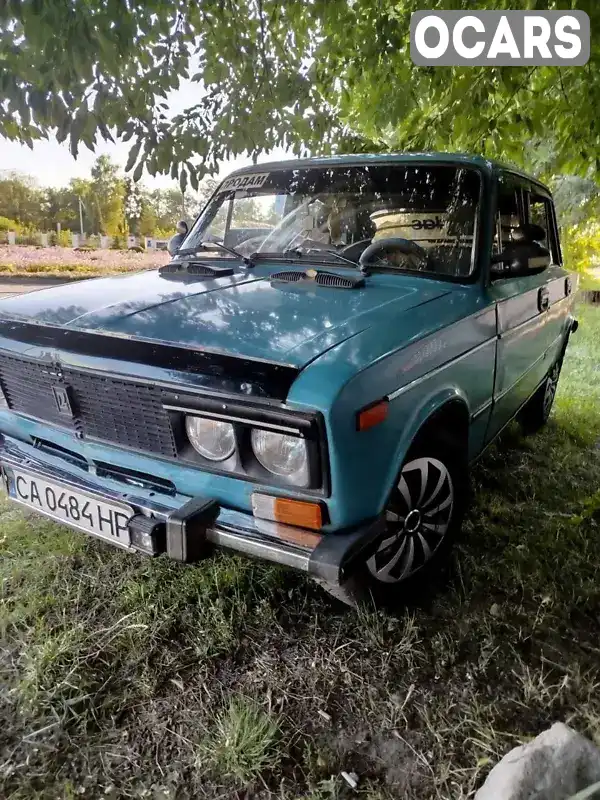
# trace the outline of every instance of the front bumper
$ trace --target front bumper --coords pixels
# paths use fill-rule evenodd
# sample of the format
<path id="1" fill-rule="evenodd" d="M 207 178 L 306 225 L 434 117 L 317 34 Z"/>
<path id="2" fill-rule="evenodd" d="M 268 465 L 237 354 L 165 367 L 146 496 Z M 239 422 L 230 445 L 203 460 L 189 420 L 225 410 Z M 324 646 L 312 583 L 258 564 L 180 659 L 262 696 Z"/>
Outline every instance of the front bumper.
<path id="1" fill-rule="evenodd" d="M 153 544 L 151 550 L 130 545 L 124 548 L 133 551 L 143 550 L 155 554 L 166 553 L 169 557 L 188 563 L 198 561 L 209 552 L 211 546 L 229 549 L 306 572 L 312 577 L 331 586 L 341 586 L 352 573 L 352 567 L 363 549 L 383 531 L 383 523 L 381 519 L 348 531 L 325 534 L 319 538 L 314 532 L 257 519 L 253 515 L 221 506 L 210 498 L 178 496 L 161 498 L 156 494 L 152 497 L 125 490 L 123 486 L 111 486 L 94 478 L 94 473 L 75 468 L 69 469 L 55 457 L 40 458 L 39 451 L 30 445 L 5 437 L 0 442 L 0 470 L 10 497 L 18 502 L 8 480 L 11 468 L 25 471 L 60 484 L 65 489 L 82 490 L 116 503 L 127 503 L 136 513 L 129 521 L 128 526 L 133 542 L 141 530 L 148 534 Z"/>

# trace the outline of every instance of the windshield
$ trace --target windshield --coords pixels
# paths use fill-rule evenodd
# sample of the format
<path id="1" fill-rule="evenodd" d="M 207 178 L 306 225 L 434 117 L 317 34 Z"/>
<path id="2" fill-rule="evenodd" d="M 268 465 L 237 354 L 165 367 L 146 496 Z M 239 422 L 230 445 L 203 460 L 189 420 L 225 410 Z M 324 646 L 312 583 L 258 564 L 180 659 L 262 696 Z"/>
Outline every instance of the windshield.
<path id="1" fill-rule="evenodd" d="M 185 251 L 213 242 L 222 244 L 244 255 L 301 257 L 308 253 L 312 260 L 341 263 L 340 254 L 355 262 L 370 244 L 389 238 L 409 240 L 424 250 L 426 258 L 408 258 L 401 245 L 387 245 L 377 250 L 372 262 L 373 268 L 415 270 L 459 278 L 468 276 L 473 270 L 474 235 L 480 189 L 480 177 L 476 170 L 450 165 L 410 165 L 394 164 L 288 169 L 247 173 L 232 177 L 223 182 L 183 243 Z M 227 252 L 215 252 L 215 256 L 229 257 Z"/>

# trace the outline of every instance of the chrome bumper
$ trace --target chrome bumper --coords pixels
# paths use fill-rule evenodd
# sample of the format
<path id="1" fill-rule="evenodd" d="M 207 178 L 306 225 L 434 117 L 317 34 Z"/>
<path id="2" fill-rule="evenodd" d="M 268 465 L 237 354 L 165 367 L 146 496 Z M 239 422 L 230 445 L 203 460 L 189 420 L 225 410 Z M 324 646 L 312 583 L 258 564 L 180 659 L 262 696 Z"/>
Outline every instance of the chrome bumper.
<path id="1" fill-rule="evenodd" d="M 361 550 L 384 529 L 381 518 L 353 530 L 326 534 L 319 538 L 315 533 L 258 519 L 249 514 L 220 506 L 212 499 L 178 495 L 160 500 L 136 494 L 128 488 L 111 481 L 100 484 L 92 473 L 76 468 L 72 472 L 58 458 L 44 455 L 42 460 L 34 447 L 5 437 L 0 442 L 0 468 L 2 475 L 6 475 L 5 467 L 21 469 L 58 482 L 66 488 L 79 489 L 102 497 L 107 501 L 126 503 L 134 508 L 136 513 L 129 523 L 130 532 L 141 526 L 153 528 L 153 539 L 157 543 L 151 554 L 166 553 L 169 557 L 188 563 L 198 561 L 206 554 L 207 544 L 232 550 L 303 571 L 323 582 L 338 586 L 344 583 L 351 570 L 352 563 Z M 294 544 L 285 538 L 296 538 L 300 532 L 316 543 L 313 547 Z M 131 547 L 124 548 L 135 551 L 141 548 Z M 4 480 L 5 486 L 8 492 L 8 481 Z"/>

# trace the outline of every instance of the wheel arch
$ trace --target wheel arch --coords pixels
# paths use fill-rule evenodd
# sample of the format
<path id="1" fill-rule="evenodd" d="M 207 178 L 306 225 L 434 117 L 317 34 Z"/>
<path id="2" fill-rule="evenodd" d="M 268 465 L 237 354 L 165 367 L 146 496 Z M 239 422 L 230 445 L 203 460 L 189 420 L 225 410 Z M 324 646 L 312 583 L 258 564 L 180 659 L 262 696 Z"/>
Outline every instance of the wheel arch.
<path id="1" fill-rule="evenodd" d="M 459 460 L 464 463 L 465 470 L 468 470 L 470 414 L 467 398 L 458 387 L 448 386 L 431 395 L 415 408 L 409 419 L 407 419 L 390 471 L 386 494 L 386 502 L 399 476 L 402 466 L 410 452 L 429 439 L 446 445 L 453 450 Z"/>
<path id="2" fill-rule="evenodd" d="M 414 494 L 414 479 L 406 478 L 406 483 L 400 485 L 400 492 L 409 504 L 411 498 L 419 497 L 414 507 L 418 512 L 418 526 L 414 535 L 410 532 L 405 535 L 414 542 L 407 553 L 407 563 L 417 564 L 417 571 L 410 573 L 404 584 L 404 566 L 398 559 L 403 553 L 402 547 L 387 557 L 390 563 L 381 565 L 381 570 L 375 562 L 376 573 L 372 570 L 370 559 L 378 545 L 384 550 L 393 545 L 394 533 L 387 528 L 387 517 L 383 513 L 381 519 L 386 528 L 361 551 L 350 574 L 348 597 L 367 590 L 367 597 L 383 603 L 391 603 L 401 595 L 395 594 L 402 587 L 414 597 L 414 591 L 424 585 L 415 581 L 429 580 L 436 572 L 422 572 L 443 563 L 460 528 L 468 496 L 468 440 L 470 417 L 468 402 L 461 390 L 456 387 L 447 386 L 424 400 L 412 415 L 398 455 L 393 482 L 390 486 L 385 505 L 387 507 L 404 465 L 414 459 L 424 461 L 443 460 L 449 480 L 448 501 L 440 504 L 440 509 L 449 508 L 445 529 L 435 547 L 435 535 L 440 519 L 433 520 L 432 534 L 427 534 L 422 525 L 421 515 L 426 518 L 433 507 L 431 501 L 443 487 L 441 464 L 433 464 L 433 483 L 429 463 L 423 471 L 423 464 L 416 462 L 411 467 L 417 476 L 421 471 L 421 488 Z M 444 459 L 444 444 L 452 448 L 459 458 Z M 389 579 L 389 569 L 395 569 L 398 563 L 402 574 Z M 431 452 L 417 452 L 428 440 L 432 442 Z M 409 519 L 407 515 L 400 519 L 401 526 Z M 423 546 L 413 544 L 418 541 L 423 542 Z M 421 499 L 424 505 L 420 508 Z"/>
<path id="3" fill-rule="evenodd" d="M 470 417 L 469 409 L 465 399 L 458 395 L 446 399 L 428 415 L 417 430 L 407 451 L 420 444 L 426 439 L 434 439 L 447 445 L 458 452 L 463 452 L 467 461 Z"/>

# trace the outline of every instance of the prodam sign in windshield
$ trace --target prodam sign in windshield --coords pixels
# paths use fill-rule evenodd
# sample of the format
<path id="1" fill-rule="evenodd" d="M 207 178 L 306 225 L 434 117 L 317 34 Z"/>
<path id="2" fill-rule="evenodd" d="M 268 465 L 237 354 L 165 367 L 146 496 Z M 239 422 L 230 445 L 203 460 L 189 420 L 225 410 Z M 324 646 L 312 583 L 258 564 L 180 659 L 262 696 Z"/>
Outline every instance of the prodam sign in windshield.
<path id="1" fill-rule="evenodd" d="M 269 173 L 251 173 L 249 174 L 236 176 L 225 180 L 218 189 L 218 193 L 234 190 L 243 190 L 254 189 L 262 187 L 269 176 Z"/>

